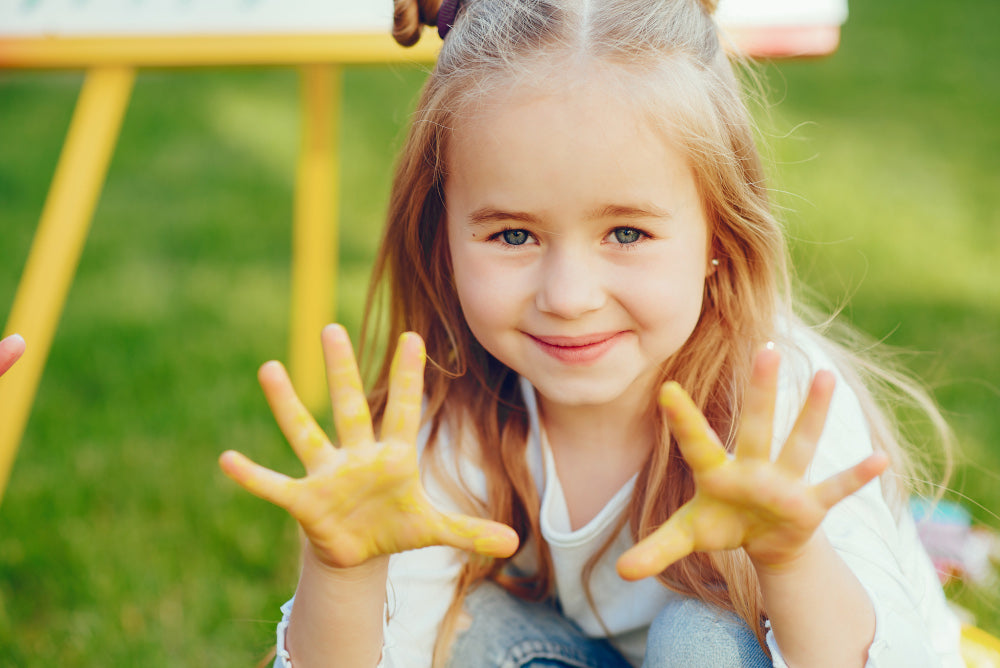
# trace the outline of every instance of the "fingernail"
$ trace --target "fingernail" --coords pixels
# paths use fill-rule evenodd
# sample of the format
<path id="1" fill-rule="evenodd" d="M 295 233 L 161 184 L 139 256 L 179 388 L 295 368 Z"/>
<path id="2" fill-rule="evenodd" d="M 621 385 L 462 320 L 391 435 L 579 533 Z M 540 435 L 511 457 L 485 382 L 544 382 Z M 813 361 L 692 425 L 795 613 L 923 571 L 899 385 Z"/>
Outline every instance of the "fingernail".
<path id="1" fill-rule="evenodd" d="M 329 335 L 333 335 L 339 338 L 347 338 L 347 334 L 346 330 L 343 325 L 336 323 L 330 323 L 324 327 L 323 331 Z"/>
<path id="2" fill-rule="evenodd" d="M 400 335 L 398 346 L 401 350 L 405 344 L 412 351 L 420 356 L 421 362 L 424 361 L 426 353 L 422 337 L 411 331 Z"/>
<path id="3" fill-rule="evenodd" d="M 23 346 L 25 342 L 22 336 L 16 333 L 12 333 L 3 339 L 3 341 L 9 341 L 13 343 L 19 343 Z"/>

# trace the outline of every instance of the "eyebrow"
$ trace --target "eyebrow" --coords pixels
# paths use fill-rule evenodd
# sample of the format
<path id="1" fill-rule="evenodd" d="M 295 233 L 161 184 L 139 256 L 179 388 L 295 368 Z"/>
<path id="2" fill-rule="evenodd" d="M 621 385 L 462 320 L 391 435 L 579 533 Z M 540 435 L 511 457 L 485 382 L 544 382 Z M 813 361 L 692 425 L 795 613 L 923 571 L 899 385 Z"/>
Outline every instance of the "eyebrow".
<path id="1" fill-rule="evenodd" d="M 635 219 L 646 218 L 667 218 L 671 217 L 670 213 L 666 210 L 649 203 L 640 205 L 625 205 L 611 204 L 597 209 L 591 212 L 588 217 L 592 219 L 613 218 L 631 218 Z"/>
<path id="2" fill-rule="evenodd" d="M 641 219 L 648 218 L 667 218 L 671 217 L 669 212 L 651 204 L 631 205 L 610 204 L 592 209 L 586 216 L 589 220 L 609 218 Z M 474 225 L 484 225 L 504 221 L 512 221 L 533 224 L 540 224 L 541 220 L 538 216 L 527 212 L 505 210 L 488 206 L 476 210 L 469 215 L 469 222 Z"/>
<path id="3" fill-rule="evenodd" d="M 526 212 L 520 212 L 504 210 L 493 207 L 483 207 L 471 213 L 469 217 L 469 222 L 474 225 L 484 225 L 504 221 L 515 221 L 533 224 L 538 224 L 542 221 L 536 216 Z"/>

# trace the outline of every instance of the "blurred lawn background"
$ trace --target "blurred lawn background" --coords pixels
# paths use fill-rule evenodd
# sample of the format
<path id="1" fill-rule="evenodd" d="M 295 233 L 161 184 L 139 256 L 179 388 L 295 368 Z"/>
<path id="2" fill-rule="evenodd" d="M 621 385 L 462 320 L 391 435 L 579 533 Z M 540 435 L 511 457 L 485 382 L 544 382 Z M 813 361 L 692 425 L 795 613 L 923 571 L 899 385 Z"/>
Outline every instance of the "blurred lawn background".
<path id="1" fill-rule="evenodd" d="M 0 664 L 26 666 L 249 666 L 271 647 L 278 606 L 293 592 L 297 567 L 296 528 L 283 512 L 244 493 L 219 473 L 214 460 L 224 448 L 235 447 L 268 465 L 297 475 L 301 468 L 274 425 L 254 379 L 257 366 L 268 358 L 286 358 L 292 189 L 298 141 L 298 79 L 294 70 L 154 71 L 141 73 L 91 232 L 0 512 Z M 764 67 L 771 94 L 775 176 L 801 277 L 834 305 L 850 300 L 843 317 L 873 336 L 917 353 L 904 360 L 930 384 L 958 432 L 963 458 L 951 487 L 980 520 L 1000 530 L 1000 242 L 1000 54 L 996 42 L 1000 2 L 971 0 L 959 5 L 925 0 L 854 2 L 839 54 L 825 60 Z M 348 71 L 344 108 L 340 319 L 356 333 L 371 259 L 383 217 L 393 157 L 423 74 L 415 69 L 367 68 Z M 8 313 L 82 78 L 79 74 L 0 72 L 0 318 Z M 1000 635 L 1000 602 L 994 592 L 952 592 L 977 614 L 980 626 Z"/>

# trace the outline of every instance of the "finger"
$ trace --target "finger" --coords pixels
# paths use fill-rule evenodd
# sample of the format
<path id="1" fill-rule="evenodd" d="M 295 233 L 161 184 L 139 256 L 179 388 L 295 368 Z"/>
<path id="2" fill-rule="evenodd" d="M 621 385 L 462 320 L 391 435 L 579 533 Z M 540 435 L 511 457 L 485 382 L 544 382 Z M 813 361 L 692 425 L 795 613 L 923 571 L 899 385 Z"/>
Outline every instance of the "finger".
<path id="1" fill-rule="evenodd" d="M 283 434 L 308 472 L 315 470 L 325 460 L 325 453 L 330 444 L 324 433 L 298 398 L 284 367 L 280 362 L 272 361 L 263 364 L 258 373 L 258 378 L 272 412 Z"/>
<path id="2" fill-rule="evenodd" d="M 670 430 L 676 439 L 684 459 L 695 473 L 701 472 L 719 466 L 727 460 L 727 454 L 700 411 L 684 390 L 675 381 L 663 384 L 660 394 L 660 403 L 667 417 Z"/>
<path id="3" fill-rule="evenodd" d="M 737 458 L 754 459 L 769 459 L 772 440 L 780 356 L 778 352 L 769 347 L 759 352 L 755 360 L 748 390 L 745 396 L 734 453 Z"/>
<path id="4" fill-rule="evenodd" d="M 13 334 L 0 340 L 0 377 L 22 356 L 25 349 L 25 341 L 19 334 Z"/>
<path id="5" fill-rule="evenodd" d="M 231 478 L 247 491 L 256 496 L 286 509 L 292 507 L 297 495 L 296 480 L 257 464 L 241 453 L 230 450 L 223 453 L 219 459 L 220 468 Z"/>
<path id="6" fill-rule="evenodd" d="M 831 508 L 839 502 L 859 490 L 885 470 L 889 463 L 888 457 L 883 453 L 875 453 L 853 467 L 832 476 L 814 486 L 813 490 L 820 502 L 827 508 Z"/>
<path id="7" fill-rule="evenodd" d="M 504 558 L 512 556 L 517 550 L 519 543 L 519 537 L 511 527 L 498 522 L 456 514 L 449 514 L 442 517 L 442 524 L 434 539 L 435 544 L 446 545 L 467 551 L 494 557 Z"/>
<path id="8" fill-rule="evenodd" d="M 351 447 L 374 442 L 374 435 L 369 408 L 349 337 L 346 331 L 341 325 L 333 324 L 324 328 L 322 335 L 326 368 L 334 419 L 339 440 L 342 446 Z"/>
<path id="9" fill-rule="evenodd" d="M 804 474 L 814 455 L 815 450 L 824 428 L 836 381 L 834 375 L 827 371 L 819 371 L 814 378 L 805 403 L 790 434 L 777 459 L 777 465 L 795 476 L 800 477 Z"/>
<path id="10" fill-rule="evenodd" d="M 694 536 L 688 515 L 682 508 L 653 533 L 628 550 L 618 559 L 616 567 L 619 574 L 625 580 L 633 581 L 658 575 L 670 565 L 694 551 Z"/>
<path id="11" fill-rule="evenodd" d="M 381 429 L 382 441 L 396 440 L 411 444 L 416 442 L 419 429 L 422 407 L 422 388 L 425 359 L 424 345 L 420 336 L 412 332 L 402 334 L 400 338 L 390 370 L 388 399 Z"/>

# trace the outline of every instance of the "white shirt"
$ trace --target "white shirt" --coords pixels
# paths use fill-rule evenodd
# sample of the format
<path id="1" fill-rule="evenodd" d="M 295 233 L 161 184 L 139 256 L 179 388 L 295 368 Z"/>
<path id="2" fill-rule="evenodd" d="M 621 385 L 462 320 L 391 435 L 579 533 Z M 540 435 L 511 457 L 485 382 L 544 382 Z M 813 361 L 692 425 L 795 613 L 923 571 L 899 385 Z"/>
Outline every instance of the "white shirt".
<path id="1" fill-rule="evenodd" d="M 868 592 L 875 610 L 876 630 L 866 666 L 870 668 L 963 667 L 959 651 L 959 623 L 948 607 L 930 561 L 920 544 L 912 518 L 906 513 L 897 522 L 876 480 L 832 509 L 821 525 L 830 542 Z M 533 387 L 521 379 L 531 425 L 526 455 L 541 496 L 540 527 L 552 555 L 556 591 L 563 613 L 591 637 L 606 637 L 605 631 L 585 598 L 579 575 L 585 562 L 606 540 L 630 499 L 635 477 L 626 483 L 591 521 L 577 530 L 571 530 L 566 500 L 540 425 Z M 393 555 L 390 559 L 382 668 L 429 668 L 437 630 L 449 606 L 464 557 L 451 547 L 434 547 Z M 783 350 L 772 455 L 776 455 L 793 425 L 813 374 L 823 368 L 833 370 L 838 380 L 825 428 L 806 478 L 815 483 L 849 467 L 873 453 L 870 437 L 858 400 L 809 332 L 796 332 L 794 349 Z M 635 667 L 642 664 L 648 626 L 673 594 L 652 577 L 635 583 L 621 580 L 614 569 L 617 558 L 633 544 L 626 525 L 592 573 L 591 590 L 598 612 L 615 644 Z M 481 499 L 486 497 L 484 473 L 462 458 L 458 471 L 451 465 L 453 444 L 443 432 L 439 437 L 440 461 L 448 475 L 460 475 L 467 488 Z M 443 510 L 456 511 L 458 505 L 426 474 L 423 482 L 432 501 Z M 282 606 L 284 617 L 278 628 L 278 656 L 275 666 L 291 666 L 284 648 L 284 635 L 293 600 Z M 766 636 L 776 668 L 786 666 L 770 630 Z M 420 443 L 421 453 L 428 433 L 424 431 Z"/>

